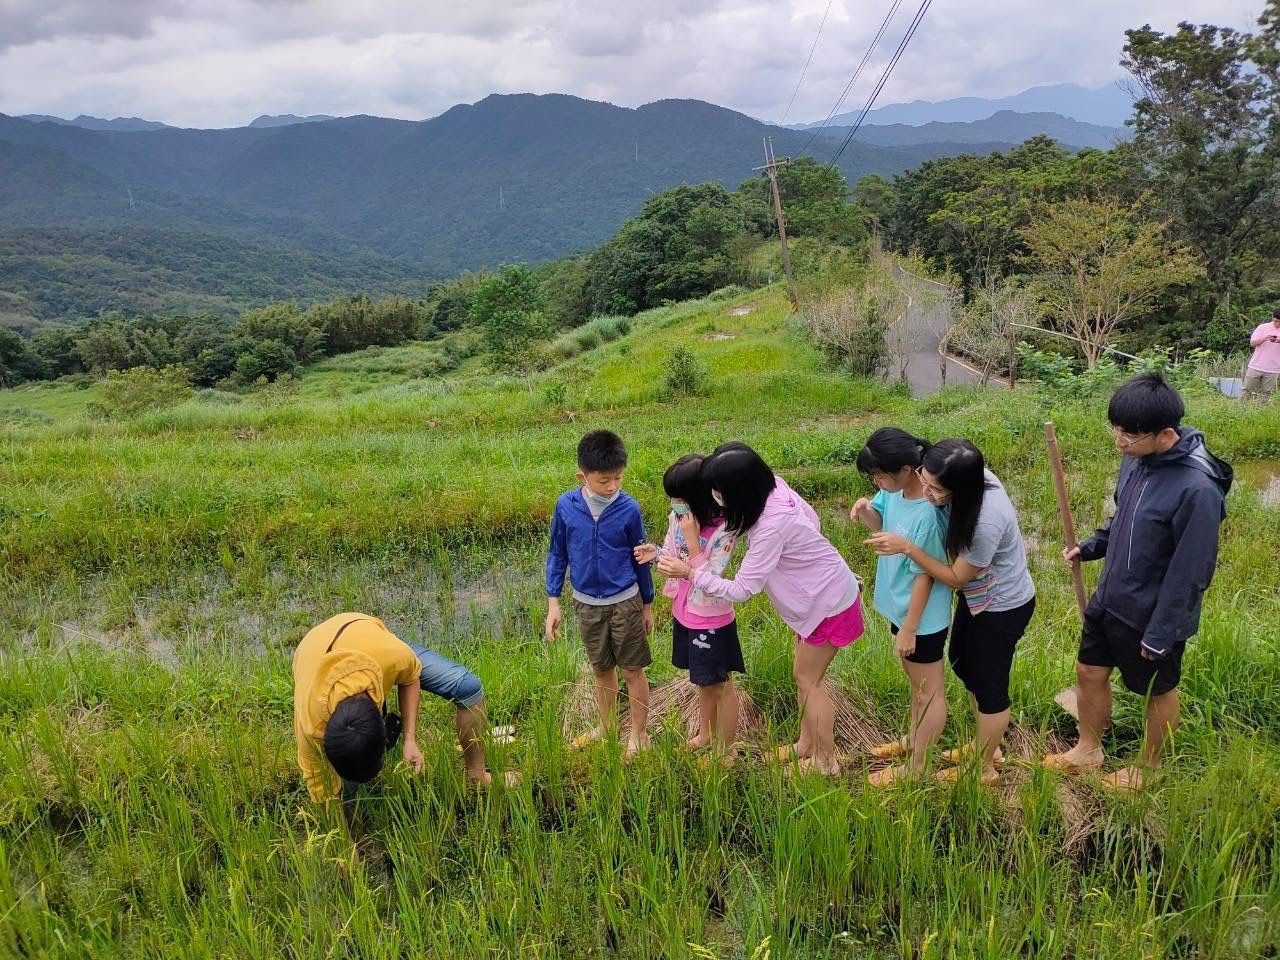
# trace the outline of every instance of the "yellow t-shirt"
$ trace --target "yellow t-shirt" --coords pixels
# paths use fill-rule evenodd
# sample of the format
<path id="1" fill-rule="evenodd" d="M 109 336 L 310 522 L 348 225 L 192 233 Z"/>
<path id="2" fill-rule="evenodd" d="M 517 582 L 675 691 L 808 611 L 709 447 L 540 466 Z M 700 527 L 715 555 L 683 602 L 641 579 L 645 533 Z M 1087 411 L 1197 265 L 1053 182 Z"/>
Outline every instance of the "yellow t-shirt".
<path id="1" fill-rule="evenodd" d="M 322 747 L 324 733 L 334 708 L 347 697 L 367 692 L 380 709 L 385 703 L 388 691 L 398 685 L 418 682 L 422 665 L 412 649 L 387 629 L 381 620 L 365 614 L 350 612 L 336 615 L 310 630 L 299 644 L 292 659 L 295 694 L 294 722 L 299 764 L 312 799 L 320 803 L 339 795 L 340 779 L 326 759 Z"/>

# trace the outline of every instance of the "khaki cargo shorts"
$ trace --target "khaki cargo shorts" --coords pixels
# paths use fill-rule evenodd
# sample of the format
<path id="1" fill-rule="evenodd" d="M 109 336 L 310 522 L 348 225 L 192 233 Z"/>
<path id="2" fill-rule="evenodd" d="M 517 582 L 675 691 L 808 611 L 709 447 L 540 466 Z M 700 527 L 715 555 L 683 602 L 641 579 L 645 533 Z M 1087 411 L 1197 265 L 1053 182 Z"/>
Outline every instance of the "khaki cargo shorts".
<path id="1" fill-rule="evenodd" d="M 581 637 L 591 668 L 598 673 L 609 671 L 617 667 L 625 669 L 646 668 L 652 661 L 652 654 L 644 625 L 642 600 L 638 594 L 628 599 L 605 606 L 590 605 L 575 599 L 574 603 Z"/>

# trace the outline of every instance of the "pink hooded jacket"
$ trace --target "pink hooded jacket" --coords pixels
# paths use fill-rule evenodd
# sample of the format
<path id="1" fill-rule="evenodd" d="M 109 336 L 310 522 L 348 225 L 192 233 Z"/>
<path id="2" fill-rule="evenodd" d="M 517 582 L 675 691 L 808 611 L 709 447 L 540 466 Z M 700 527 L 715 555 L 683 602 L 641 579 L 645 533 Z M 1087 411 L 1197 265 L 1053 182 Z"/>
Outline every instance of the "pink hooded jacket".
<path id="1" fill-rule="evenodd" d="M 757 523 L 747 533 L 748 548 L 734 580 L 718 577 L 704 568 L 694 571 L 692 585 L 707 594 L 739 604 L 759 592 L 765 592 L 780 617 L 803 638 L 811 635 L 823 620 L 848 608 L 858 598 L 859 584 L 842 556 L 820 532 L 820 521 L 813 508 L 778 477 Z"/>

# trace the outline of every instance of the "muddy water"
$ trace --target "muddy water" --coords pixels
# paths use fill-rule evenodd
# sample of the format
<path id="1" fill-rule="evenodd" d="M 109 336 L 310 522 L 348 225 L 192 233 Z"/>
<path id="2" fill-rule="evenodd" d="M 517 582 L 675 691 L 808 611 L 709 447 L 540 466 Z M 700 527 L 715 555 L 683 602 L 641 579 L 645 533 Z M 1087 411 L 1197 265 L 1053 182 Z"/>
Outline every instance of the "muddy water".
<path id="1" fill-rule="evenodd" d="M 1234 465 L 1237 481 L 1244 487 L 1258 492 L 1264 506 L 1280 509 L 1280 459 L 1239 462 Z"/>

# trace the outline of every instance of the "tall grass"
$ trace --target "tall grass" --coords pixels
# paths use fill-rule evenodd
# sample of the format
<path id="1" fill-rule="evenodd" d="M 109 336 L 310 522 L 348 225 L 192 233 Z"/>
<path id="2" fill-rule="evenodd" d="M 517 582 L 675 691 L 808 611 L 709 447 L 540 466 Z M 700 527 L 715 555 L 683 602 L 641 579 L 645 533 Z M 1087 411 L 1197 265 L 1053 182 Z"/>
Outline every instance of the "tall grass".
<path id="1" fill-rule="evenodd" d="M 928 436 L 967 435 L 982 447 L 1019 507 L 1041 603 L 1013 668 L 1014 721 L 1034 739 L 1071 732 L 1051 697 L 1071 676 L 1077 627 L 1039 425 L 1056 420 L 1081 528 L 1103 519 L 1117 463 L 1103 419 L 1105 398 L 1054 405 L 1032 393 L 954 389 L 919 403 L 825 369 L 814 350 L 787 333 L 780 294 L 752 294 L 753 313 L 730 317 L 721 299 L 641 315 L 630 334 L 575 355 L 547 374 L 514 379 L 459 371 L 443 379 L 374 381 L 364 359 L 322 375 L 365 391 L 309 390 L 281 407 L 193 401 L 128 423 L 14 420 L 0 428 L 0 956 L 61 957 L 985 957 L 1274 957 L 1280 943 L 1280 654 L 1279 513 L 1246 487 L 1232 493 L 1217 578 L 1184 665 L 1184 720 L 1167 773 L 1142 797 L 1111 797 L 1086 784 L 1067 805 L 1058 779 L 1033 768 L 1003 792 L 919 783 L 885 796 L 866 787 L 857 755 L 842 780 L 792 779 L 763 761 L 706 772 L 679 748 L 684 735 L 670 718 L 651 755 L 625 765 L 615 742 L 581 754 L 564 749 L 561 720 L 582 656 L 572 640 L 549 648 L 539 639 L 541 540 L 554 495 L 573 483 L 575 440 L 594 425 L 619 429 L 632 451 L 625 486 L 640 499 L 655 537 L 665 508 L 659 476 L 674 457 L 737 436 L 753 444 L 819 507 L 826 532 L 861 574 L 875 566 L 846 510 L 865 485 L 851 464 L 873 428 L 895 422 Z M 293 761 L 289 654 L 305 628 L 340 608 L 375 611 L 399 633 L 469 663 L 484 681 L 491 720 L 519 726 L 516 744 L 492 749 L 491 765 L 522 769 L 522 785 L 478 795 L 463 788 L 446 705 L 424 702 L 421 728 L 427 772 L 418 778 L 395 766 L 359 799 L 351 843 L 342 824 L 308 804 Z M 759 597 L 738 612 L 750 672 L 743 681 L 776 741 L 795 731 L 790 635 Z M 835 681 L 869 698 L 885 730 L 904 724 L 908 694 L 883 623 L 873 617 L 866 637 L 835 660 Z M 1229 460 L 1280 456 L 1276 413 L 1235 405 L 1204 390 L 1190 396 L 1191 418 Z M 681 345 L 710 371 L 706 395 L 664 400 L 662 361 Z M 1129 755 L 1141 739 L 1141 702 L 1118 695 L 1108 752 Z M 667 613 L 660 603 L 654 683 L 674 677 L 665 660 Z M 972 732 L 953 682 L 948 743 Z M 733 339 L 701 337 L 708 320 Z"/>

